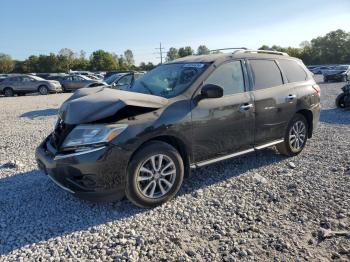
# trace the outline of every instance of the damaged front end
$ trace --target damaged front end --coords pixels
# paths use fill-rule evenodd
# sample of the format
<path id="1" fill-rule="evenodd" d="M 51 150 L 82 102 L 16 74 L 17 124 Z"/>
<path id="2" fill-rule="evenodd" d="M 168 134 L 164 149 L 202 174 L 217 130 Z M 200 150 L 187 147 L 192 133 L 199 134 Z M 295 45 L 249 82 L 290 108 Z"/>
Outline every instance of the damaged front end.
<path id="1" fill-rule="evenodd" d="M 53 132 L 47 137 L 37 149 L 36 154 L 38 165 L 47 175 L 63 188 L 85 199 L 104 200 L 118 199 L 123 195 L 116 192 L 122 192 L 125 184 L 125 175 L 129 158 L 132 152 L 113 143 L 111 141 L 127 130 L 129 124 L 119 123 L 120 120 L 129 119 L 158 109 L 167 105 L 168 100 L 161 97 L 150 95 L 117 90 L 103 87 L 79 89 L 66 101 L 62 105 L 59 111 L 59 116 Z"/>

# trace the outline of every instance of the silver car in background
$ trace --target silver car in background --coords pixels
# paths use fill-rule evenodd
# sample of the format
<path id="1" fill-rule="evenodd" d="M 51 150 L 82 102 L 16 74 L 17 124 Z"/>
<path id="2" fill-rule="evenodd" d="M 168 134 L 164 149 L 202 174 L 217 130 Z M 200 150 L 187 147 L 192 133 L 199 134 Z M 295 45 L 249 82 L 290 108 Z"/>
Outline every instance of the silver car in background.
<path id="1" fill-rule="evenodd" d="M 130 88 L 133 84 L 135 80 L 139 79 L 141 77 L 146 73 L 143 72 L 127 72 L 123 73 L 120 73 L 114 74 L 110 76 L 103 81 L 96 83 L 92 83 L 85 86 L 86 87 L 107 86 L 108 86 L 114 89 L 126 90 Z"/>
<path id="2" fill-rule="evenodd" d="M 58 81 L 50 80 L 46 80 L 37 76 L 31 75 L 18 75 L 12 76 L 7 78 L 0 82 L 0 93 L 1 93 L 8 97 L 16 95 L 23 95 L 27 93 L 34 93 L 38 92 L 42 95 L 46 95 L 49 93 L 56 93 L 62 91 L 61 85 Z"/>
<path id="3" fill-rule="evenodd" d="M 60 79 L 60 82 L 62 86 L 63 92 L 75 91 L 76 90 L 84 87 L 90 84 L 93 84 L 101 82 L 100 80 L 94 80 L 89 78 L 89 77 L 82 75 L 70 75 Z"/>

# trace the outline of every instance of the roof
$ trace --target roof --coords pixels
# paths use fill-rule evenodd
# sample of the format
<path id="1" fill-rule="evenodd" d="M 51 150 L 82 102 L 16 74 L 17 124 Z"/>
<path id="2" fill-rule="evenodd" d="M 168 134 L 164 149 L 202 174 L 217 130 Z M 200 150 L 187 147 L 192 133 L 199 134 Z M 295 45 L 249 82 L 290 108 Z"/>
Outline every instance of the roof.
<path id="1" fill-rule="evenodd" d="M 299 60 L 299 59 L 292 57 L 284 55 L 279 54 L 250 52 L 248 52 L 249 50 L 245 51 L 238 51 L 231 53 L 210 54 L 206 55 L 196 55 L 188 56 L 174 60 L 167 63 L 209 63 L 225 61 L 231 59 L 238 58 L 255 58 L 276 59 L 294 59 Z"/>

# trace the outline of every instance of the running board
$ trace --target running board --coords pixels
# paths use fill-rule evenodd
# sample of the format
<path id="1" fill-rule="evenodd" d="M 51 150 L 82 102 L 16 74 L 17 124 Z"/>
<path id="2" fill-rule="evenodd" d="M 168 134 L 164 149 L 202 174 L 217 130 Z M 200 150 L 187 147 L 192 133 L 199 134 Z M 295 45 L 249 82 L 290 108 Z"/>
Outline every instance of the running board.
<path id="1" fill-rule="evenodd" d="M 283 139 L 279 139 L 281 140 L 276 140 L 269 143 L 258 146 L 256 146 L 253 148 L 241 151 L 231 154 L 223 156 L 209 160 L 203 161 L 196 163 L 190 165 L 190 169 L 191 167 L 192 169 L 208 165 L 214 163 L 218 162 L 232 158 L 243 155 L 259 150 L 278 144 L 283 142 L 285 140 Z"/>

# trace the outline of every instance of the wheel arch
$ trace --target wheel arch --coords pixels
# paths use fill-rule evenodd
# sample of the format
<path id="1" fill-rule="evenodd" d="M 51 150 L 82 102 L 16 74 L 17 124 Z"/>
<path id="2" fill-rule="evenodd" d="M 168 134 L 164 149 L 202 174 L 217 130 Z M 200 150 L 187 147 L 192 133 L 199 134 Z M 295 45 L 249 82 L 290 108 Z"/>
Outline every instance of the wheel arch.
<path id="1" fill-rule="evenodd" d="M 313 133 L 313 114 L 311 110 L 306 109 L 302 109 L 298 111 L 295 113 L 303 115 L 307 121 L 308 127 L 308 138 L 311 138 Z"/>
<path id="2" fill-rule="evenodd" d="M 131 160 L 138 151 L 148 143 L 154 142 L 158 141 L 166 143 L 174 147 L 179 153 L 183 161 L 184 165 L 185 176 L 188 176 L 190 173 L 191 154 L 189 148 L 182 139 L 172 135 L 163 135 L 159 136 L 153 137 L 145 141 L 141 144 L 138 147 L 132 154 L 129 159 Z"/>

